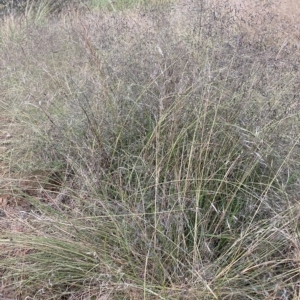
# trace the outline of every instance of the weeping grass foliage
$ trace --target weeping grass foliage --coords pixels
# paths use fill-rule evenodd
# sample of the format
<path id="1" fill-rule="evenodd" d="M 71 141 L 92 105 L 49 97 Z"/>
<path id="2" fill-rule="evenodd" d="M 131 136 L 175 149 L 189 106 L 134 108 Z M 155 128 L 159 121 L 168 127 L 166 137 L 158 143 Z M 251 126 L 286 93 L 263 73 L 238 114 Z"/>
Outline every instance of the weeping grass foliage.
<path id="1" fill-rule="evenodd" d="M 22 19 L 4 19 L 1 24 L 1 78 L 3 84 L 1 107 L 15 122 L 13 146 L 3 157 L 3 162 L 9 162 L 11 178 L 2 193 L 10 193 L 15 202 L 25 201 L 31 205 L 30 209 L 15 216 L 11 221 L 22 226 L 23 230 L 2 229 L 0 238 L 1 250 L 0 263 L 2 294 L 33 299 L 296 299 L 300 298 L 299 283 L 299 85 L 298 55 L 293 39 L 282 45 L 279 27 L 282 23 L 279 16 L 263 13 L 264 8 L 247 19 L 243 12 L 218 2 L 215 7 L 204 1 L 182 2 L 107 13 L 88 11 L 64 12 L 42 24 L 31 23 Z"/>

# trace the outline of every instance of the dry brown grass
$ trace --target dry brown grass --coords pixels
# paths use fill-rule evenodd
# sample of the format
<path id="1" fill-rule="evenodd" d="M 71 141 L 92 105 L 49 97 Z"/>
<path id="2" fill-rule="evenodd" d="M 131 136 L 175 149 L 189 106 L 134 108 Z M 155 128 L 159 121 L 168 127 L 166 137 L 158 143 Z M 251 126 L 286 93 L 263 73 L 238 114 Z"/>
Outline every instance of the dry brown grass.
<path id="1" fill-rule="evenodd" d="M 243 18 L 246 30 L 254 35 L 264 34 L 268 30 L 268 36 L 272 30 L 273 31 L 273 35 L 269 37 L 267 44 L 282 47 L 282 48 L 289 44 L 295 47 L 295 50 L 299 49 L 300 43 L 299 29 L 300 3 L 294 0 L 270 1 L 250 1 L 230 0 L 231 4 L 235 9 L 235 13 L 239 18 Z"/>
<path id="2" fill-rule="evenodd" d="M 68 10 L 57 16 L 29 19 L 11 16 L 1 21 L 1 74 L 2 82 L 1 107 L 10 120 L 0 136 L 3 140 L 8 132 L 13 138 L 1 154 L 2 166 L 6 168 L 5 178 L 1 178 L 2 227 L 0 233 L 2 296 L 39 299 L 228 299 L 299 299 L 299 182 L 300 166 L 299 147 L 300 73 L 295 30 L 298 25 L 287 3 L 268 6 L 261 2 L 256 5 L 235 2 L 229 6 L 218 2 L 181 0 L 178 4 L 103 13 L 90 10 Z M 291 2 L 296 13 L 297 2 Z"/>

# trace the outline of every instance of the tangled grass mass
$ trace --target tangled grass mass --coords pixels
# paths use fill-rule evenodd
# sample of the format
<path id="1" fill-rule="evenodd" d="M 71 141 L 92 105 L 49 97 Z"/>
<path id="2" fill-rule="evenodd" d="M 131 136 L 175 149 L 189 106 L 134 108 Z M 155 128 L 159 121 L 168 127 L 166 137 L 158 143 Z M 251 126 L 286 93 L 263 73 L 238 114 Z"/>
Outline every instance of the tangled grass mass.
<path id="1" fill-rule="evenodd" d="M 0 22 L 1 95 L 0 100 L 0 299 L 59 299 L 64 300 L 147 299 L 300 300 L 300 121 L 299 18 L 299 4 L 295 2 L 263 1 L 248 4 L 235 1 L 176 0 L 126 1 L 82 1 L 68 2 L 54 8 L 51 1 L 27 1 L 22 10 L 3 13 Z"/>

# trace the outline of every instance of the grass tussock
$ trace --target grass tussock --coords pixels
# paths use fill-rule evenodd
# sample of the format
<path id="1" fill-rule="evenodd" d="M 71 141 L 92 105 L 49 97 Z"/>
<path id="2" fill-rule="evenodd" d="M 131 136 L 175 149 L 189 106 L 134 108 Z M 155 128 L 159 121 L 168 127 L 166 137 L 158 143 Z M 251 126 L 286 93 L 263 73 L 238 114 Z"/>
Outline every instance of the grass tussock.
<path id="1" fill-rule="evenodd" d="M 1 193 L 8 196 L 10 206 L 20 208 L 11 218 L 4 210 L 0 240 L 1 296 L 36 299 L 300 299 L 299 282 L 300 255 L 299 242 L 299 82 L 297 41 L 293 35 L 281 36 L 282 28 L 291 33 L 295 23 L 274 12 L 274 6 L 261 5 L 260 9 L 247 14 L 235 4 L 218 3 L 214 5 L 201 1 L 178 1 L 122 10 L 63 10 L 56 16 L 50 15 L 39 22 L 34 18 L 8 16 L 1 20 L 1 113 L 3 121 L 9 118 L 12 139 L 5 152 L 1 154 L 2 163 L 8 171 L 3 178 Z"/>

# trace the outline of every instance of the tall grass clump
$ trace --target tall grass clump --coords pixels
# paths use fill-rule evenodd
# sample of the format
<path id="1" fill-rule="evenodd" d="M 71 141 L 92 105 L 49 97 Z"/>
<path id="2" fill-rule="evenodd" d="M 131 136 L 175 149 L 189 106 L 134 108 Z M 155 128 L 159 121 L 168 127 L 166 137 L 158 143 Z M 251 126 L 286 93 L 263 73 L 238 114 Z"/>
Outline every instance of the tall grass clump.
<path id="1" fill-rule="evenodd" d="M 83 5 L 86 0 L 80 1 L 82 0 L 21 0 L 2 0 L 0 3 L 0 18 L 6 18 L 7 16 L 14 17 L 18 16 L 22 16 L 29 20 L 34 22 L 41 21 L 40 18 L 48 17 L 52 14 L 57 14 L 59 13 L 71 4 L 72 7 L 79 7 Z"/>
<path id="2" fill-rule="evenodd" d="M 49 26 L 25 22 L 20 18 L 17 39 L 4 19 L 1 25 L 1 59 L 4 63 L 2 109 L 9 113 L 15 124 L 15 137 L 10 151 L 2 160 L 9 163 L 11 179 L 4 187 L 14 203 L 27 202 L 32 206 L 10 220 L 21 226 L 22 230 L 7 228 L 1 231 L 1 255 L 2 294 L 34 299 L 299 299 L 299 204 L 297 200 L 299 187 L 299 71 L 295 64 L 300 56 L 293 50 L 294 44 L 276 44 L 273 39 L 280 23 L 280 16 L 265 14 L 261 11 L 245 22 L 244 12 L 220 3 L 215 6 L 205 2 L 182 1 L 171 5 L 143 7 L 122 12 L 77 11 L 49 19 Z"/>

